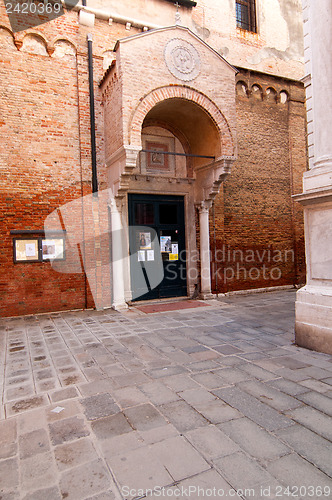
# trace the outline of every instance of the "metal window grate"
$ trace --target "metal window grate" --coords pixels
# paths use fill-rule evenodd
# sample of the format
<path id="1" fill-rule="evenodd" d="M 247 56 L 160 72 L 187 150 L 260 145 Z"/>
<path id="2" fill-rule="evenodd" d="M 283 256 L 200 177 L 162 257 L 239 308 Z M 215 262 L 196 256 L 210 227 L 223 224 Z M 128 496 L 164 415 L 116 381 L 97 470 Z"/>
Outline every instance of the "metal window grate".
<path id="1" fill-rule="evenodd" d="M 195 7 L 197 4 L 197 2 L 193 0 L 165 0 L 172 3 L 176 5 L 176 4 L 189 8 Z"/>
<path id="2" fill-rule="evenodd" d="M 237 27 L 251 32 L 257 32 L 256 19 L 256 11 L 255 0 L 236 0 L 236 19 Z"/>

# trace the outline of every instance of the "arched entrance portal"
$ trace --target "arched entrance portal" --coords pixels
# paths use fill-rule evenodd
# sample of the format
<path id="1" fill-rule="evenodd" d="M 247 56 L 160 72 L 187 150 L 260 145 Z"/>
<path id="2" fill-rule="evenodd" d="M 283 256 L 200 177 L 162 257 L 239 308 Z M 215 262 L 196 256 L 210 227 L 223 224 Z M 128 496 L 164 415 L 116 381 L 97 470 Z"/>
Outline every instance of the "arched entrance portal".
<path id="1" fill-rule="evenodd" d="M 183 236 L 183 247 L 186 253 L 186 270 L 183 287 L 186 294 L 191 295 L 197 286 L 204 298 L 211 295 L 209 231 L 209 210 L 221 183 L 229 172 L 235 157 L 236 129 L 235 82 L 236 69 L 188 28 L 173 26 L 138 34 L 119 40 L 115 47 L 116 58 L 106 72 L 100 84 L 103 99 L 105 132 L 105 156 L 107 183 L 114 198 L 110 204 L 112 235 L 114 228 L 127 227 L 129 223 L 142 220 L 133 213 L 130 203 L 135 198 L 153 197 L 157 218 L 150 234 L 154 231 L 160 249 L 165 242 L 161 237 L 170 235 L 159 232 L 171 227 L 162 228 L 160 211 L 161 197 L 167 197 L 169 214 L 176 209 L 170 205 L 179 203 L 177 210 L 183 214 L 181 225 Z M 118 308 L 136 296 L 132 270 L 139 262 L 141 275 L 149 259 L 159 260 L 150 248 L 139 248 L 140 235 L 133 243 L 113 237 L 112 242 L 113 254 L 123 257 L 113 261 L 113 307 Z M 175 55 L 184 53 L 190 62 L 189 68 Z M 180 250 L 180 237 L 177 241 L 174 235 L 174 243 Z M 164 261 L 161 249 L 159 255 L 160 263 Z M 176 255 L 176 246 L 171 253 Z"/>
<path id="2" fill-rule="evenodd" d="M 139 258 L 131 260 L 131 297 L 135 300 L 191 295 L 195 290 L 199 290 L 204 297 L 211 295 L 210 274 L 208 212 L 222 178 L 227 174 L 226 155 L 221 156 L 230 137 L 223 136 L 220 127 L 230 135 L 222 115 L 206 97 L 205 104 L 214 111 L 215 117 L 194 100 L 204 101 L 204 96 L 190 89 L 191 100 L 179 96 L 179 91 L 187 93 L 189 89 L 173 89 L 169 91 L 176 95 L 155 103 L 146 114 L 141 124 L 140 150 L 128 191 L 128 218 L 130 229 L 130 247 L 131 253 L 139 252 Z M 159 257 L 156 252 L 160 253 L 160 264 L 163 268 L 163 279 L 154 288 L 150 287 L 149 278 Z M 196 207 L 199 212 L 199 226 L 200 243 L 197 244 L 196 224 L 197 214 Z M 152 233 L 159 245 L 158 249 L 154 246 Z M 147 282 L 149 291 L 142 291 Z M 142 104 L 147 106 L 148 96 Z M 142 271 L 144 276 L 142 289 Z"/>

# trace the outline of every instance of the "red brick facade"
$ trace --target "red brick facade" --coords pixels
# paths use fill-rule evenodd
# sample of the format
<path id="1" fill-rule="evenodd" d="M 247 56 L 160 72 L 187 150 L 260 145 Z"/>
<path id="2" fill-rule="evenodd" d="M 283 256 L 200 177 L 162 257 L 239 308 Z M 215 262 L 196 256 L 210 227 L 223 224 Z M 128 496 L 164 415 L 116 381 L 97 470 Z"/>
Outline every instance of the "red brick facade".
<path id="1" fill-rule="evenodd" d="M 1 113 L 0 118 L 1 159 L 0 202 L 1 236 L 0 257 L 0 314 L 5 316 L 90 307 L 94 304 L 84 273 L 63 274 L 55 272 L 49 262 L 13 263 L 13 230 L 38 231 L 43 229 L 45 218 L 59 207 L 91 192 L 91 162 L 88 69 L 86 35 L 89 29 L 77 23 L 77 12 L 72 12 L 34 29 L 12 35 L 3 5 L 1 11 L 0 42 Z M 218 283 L 213 272 L 213 290 L 224 291 L 299 283 L 304 275 L 302 212 L 291 200 L 291 194 L 300 192 L 302 174 L 306 167 L 303 89 L 301 83 L 243 70 L 237 77 L 237 107 L 238 154 L 232 172 L 215 201 L 215 249 L 212 212 L 211 219 L 211 251 L 240 250 L 236 258 L 227 263 L 227 254 L 218 267 Z M 184 96 L 174 85 L 154 90 L 147 98 L 143 88 L 139 90 L 143 102 L 139 108 L 126 110 L 129 128 L 123 131 L 121 121 L 110 121 L 99 84 L 104 74 L 103 55 L 113 49 L 116 41 L 127 35 L 124 25 L 114 23 L 111 29 L 107 22 L 96 19 L 93 31 L 97 158 L 99 188 L 107 187 L 105 164 L 109 152 L 105 146 L 105 135 L 110 134 L 108 142 L 114 152 L 119 135 L 127 134 L 133 144 L 138 143 L 144 116 L 159 100 L 177 96 L 195 102 L 207 110 L 221 129 L 227 127 L 222 115 L 208 99 L 188 87 Z M 205 84 L 218 102 L 223 83 L 213 78 Z M 121 84 L 115 75 L 112 91 L 121 94 Z M 239 279 L 230 279 L 241 256 Z M 259 269 L 260 278 L 253 274 L 244 278 L 253 266 Z M 280 103 L 280 91 L 287 91 L 288 102 Z M 274 275 L 269 274 L 274 267 L 280 268 L 281 276 Z M 281 261 L 274 262 L 275 251 L 281 252 Z M 266 266 L 267 280 L 262 274 L 262 265 Z M 232 154 L 231 148 L 226 148 L 224 154 Z M 252 91 L 253 85 L 260 85 L 259 90 Z"/>
<path id="2" fill-rule="evenodd" d="M 228 177 L 215 201 L 214 220 L 211 213 L 211 242 L 213 258 L 216 262 L 213 266 L 213 290 L 221 292 L 253 288 L 298 284 L 305 282 L 305 268 L 302 209 L 291 199 L 291 195 L 301 192 L 302 175 L 306 165 L 304 92 L 302 84 L 257 73 L 241 70 L 237 77 L 237 98 L 238 158 L 232 169 L 232 174 Z M 282 103 L 284 97 L 288 100 Z"/>

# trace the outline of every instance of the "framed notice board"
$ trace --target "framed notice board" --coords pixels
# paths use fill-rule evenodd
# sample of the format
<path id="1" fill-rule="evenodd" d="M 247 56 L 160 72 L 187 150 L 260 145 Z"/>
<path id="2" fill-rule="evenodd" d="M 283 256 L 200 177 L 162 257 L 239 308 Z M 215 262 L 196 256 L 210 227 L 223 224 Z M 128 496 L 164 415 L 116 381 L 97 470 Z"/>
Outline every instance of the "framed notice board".
<path id="1" fill-rule="evenodd" d="M 60 260 L 65 260 L 65 241 L 64 237 L 45 238 L 41 237 L 34 238 L 13 238 L 13 255 L 14 263 L 26 263 Z"/>

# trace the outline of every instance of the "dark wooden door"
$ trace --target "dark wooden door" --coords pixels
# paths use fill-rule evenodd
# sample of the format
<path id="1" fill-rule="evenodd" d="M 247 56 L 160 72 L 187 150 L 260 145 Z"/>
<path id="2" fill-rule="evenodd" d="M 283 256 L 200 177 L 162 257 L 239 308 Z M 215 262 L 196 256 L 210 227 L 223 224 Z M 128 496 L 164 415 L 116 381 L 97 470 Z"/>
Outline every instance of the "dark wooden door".
<path id="1" fill-rule="evenodd" d="M 131 279 L 133 300 L 143 300 L 182 296 L 187 296 L 186 261 L 184 212 L 184 198 L 179 196 L 163 196 L 136 194 L 130 194 L 128 198 L 129 202 L 129 239 L 131 266 Z"/>

